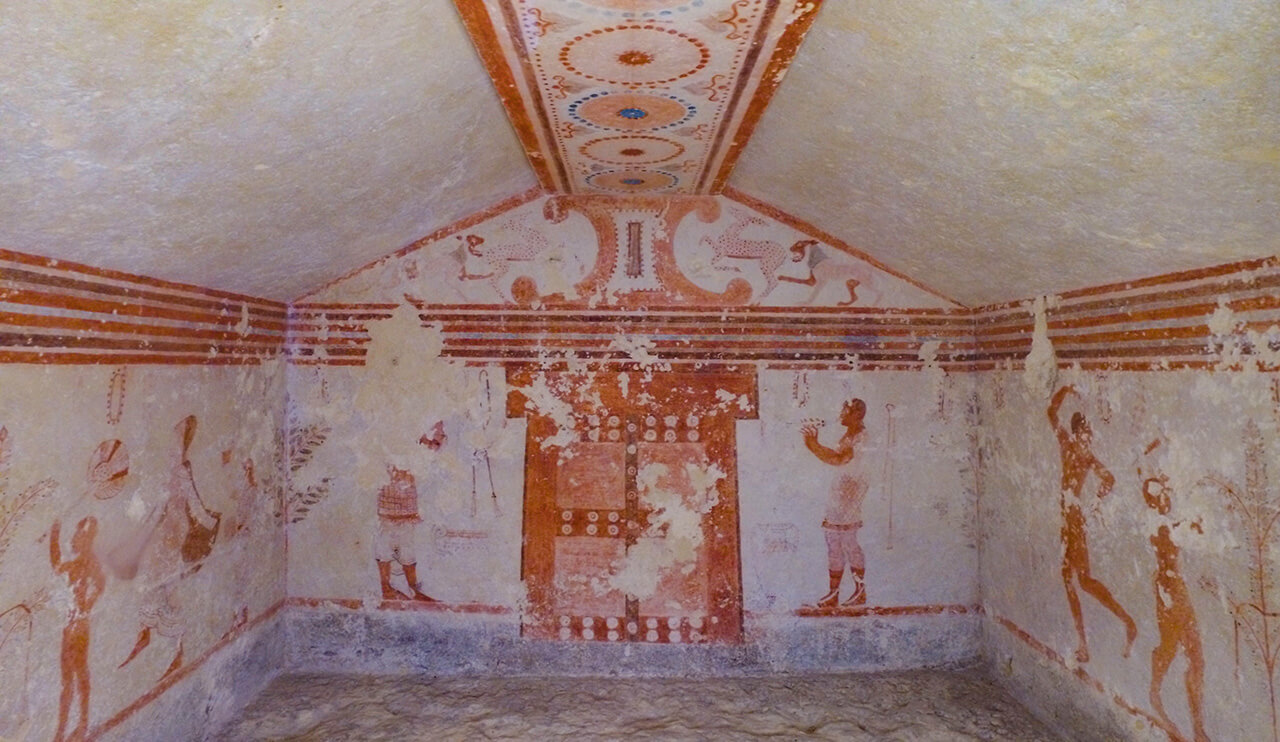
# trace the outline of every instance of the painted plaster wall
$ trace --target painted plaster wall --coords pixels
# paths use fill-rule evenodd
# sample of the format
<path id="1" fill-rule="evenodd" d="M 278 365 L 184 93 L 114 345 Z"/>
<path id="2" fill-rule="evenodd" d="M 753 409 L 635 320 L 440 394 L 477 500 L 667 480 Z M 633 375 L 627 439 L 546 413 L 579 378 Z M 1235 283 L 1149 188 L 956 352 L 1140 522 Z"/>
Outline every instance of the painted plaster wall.
<path id="1" fill-rule="evenodd" d="M 1234 0 L 1195 6 L 1165 3 L 941 2 L 900 0 L 890 3 L 826 2 L 733 173 L 732 185 L 863 246 L 892 266 L 972 306 L 1275 253 L 1280 221 L 1280 184 L 1274 135 L 1280 125 L 1276 70 L 1280 65 L 1280 5 Z"/>
<path id="2" fill-rule="evenodd" d="M 318 6 L 261 0 L 231 5 L 194 0 L 104 2 L 87 5 L 23 4 L 0 18 L 0 46 L 14 71 L 0 85 L 6 104 L 0 155 L 12 173 L 0 186 L 0 245 L 137 273 L 286 300 L 333 276 L 384 254 L 437 227 L 537 184 L 452 3 L 447 0 Z"/>
<path id="3" fill-rule="evenodd" d="M 968 454 L 971 416 L 968 379 L 923 372 L 765 371 L 761 372 L 761 413 L 759 419 L 738 423 L 745 609 L 765 622 L 787 621 L 828 591 L 827 554 L 821 526 L 827 501 L 840 473 L 813 456 L 804 446 L 802 427 L 813 419 L 821 422 L 819 440 L 831 443 L 840 432 L 837 414 L 844 401 L 857 397 L 867 402 L 867 438 L 860 461 L 869 485 L 863 505 L 858 541 L 865 552 L 868 604 L 885 607 L 969 607 L 977 599 L 976 490 Z"/>
<path id="4" fill-rule="evenodd" d="M 228 366 L 0 364 L 0 660 L 0 739 L 53 739 L 87 729 L 112 736 L 114 727 L 149 721 L 154 730 L 167 721 L 154 715 L 167 710 L 186 723 L 199 723 L 214 709 L 226 710 L 231 696 L 253 691 L 252 678 L 223 672 L 202 681 L 184 709 L 149 702 L 192 674 L 207 672 L 206 659 L 277 609 L 284 597 L 284 546 L 280 504 L 279 431 L 283 429 L 284 365 L 277 360 L 256 365 Z M 149 643 L 127 662 L 147 626 Z M 240 688 L 222 682 L 238 676 Z M 183 454 L 184 433 L 191 443 Z"/>
<path id="5" fill-rule="evenodd" d="M 504 416 L 508 387 L 501 366 L 477 368 L 430 356 L 432 332 L 403 311 L 375 329 L 366 367 L 294 367 L 291 378 L 295 428 L 311 431 L 313 454 L 295 473 L 292 496 L 319 495 L 289 517 L 289 591 L 293 604 L 345 614 L 354 608 L 366 614 L 332 622 L 299 616 L 297 665 L 312 669 L 352 664 L 439 672 L 520 667 L 531 651 L 514 634 L 531 605 L 522 575 L 522 545 L 534 537 L 521 511 L 526 486 L 527 420 Z M 923 372 L 761 371 L 759 419 L 737 421 L 737 483 L 746 658 L 653 655 L 651 668 L 640 657 L 626 664 L 634 674 L 660 672 L 662 667 L 726 671 L 743 664 L 762 669 L 863 669 L 951 664 L 977 655 L 976 493 L 968 459 L 971 418 L 968 380 Z M 856 396 L 868 402 L 868 436 L 860 466 L 869 482 L 858 538 L 865 555 L 866 605 L 817 608 L 830 585 L 823 516 L 839 473 L 805 449 L 802 426 L 820 420 L 819 440 L 833 448 L 842 431 L 838 419 L 842 404 Z M 379 491 L 393 482 L 393 468 L 410 472 L 419 497 L 410 544 L 419 591 L 438 602 L 415 601 L 405 564 L 378 550 L 386 523 L 379 515 Z M 662 546 L 656 552 L 613 563 L 592 578 L 644 591 L 649 575 L 696 568 L 697 560 Z M 622 667 L 565 647 L 580 661 L 541 659 L 567 671 Z M 851 599 L 856 586 L 845 573 L 840 600 Z M 391 594 L 384 592 L 379 562 L 388 563 Z M 435 450 L 421 442 L 442 432 L 447 439 Z M 581 431 L 569 421 L 560 433 L 572 441 Z M 418 642 L 395 642 L 414 625 Z M 609 615 L 591 599 L 582 612 Z M 556 402 L 549 392 L 535 404 L 554 409 Z M 670 598 L 665 584 L 648 586 Z M 689 513 L 674 505 L 673 520 Z M 570 639 L 583 639 L 576 622 Z M 371 641 L 363 650 L 343 645 Z"/>
<path id="6" fill-rule="evenodd" d="M 386 322 L 396 327 L 377 327 L 367 366 L 359 367 L 292 367 L 290 377 L 291 427 L 297 440 L 309 442 L 310 455 L 295 459 L 289 529 L 289 595 L 296 599 L 343 599 L 377 605 L 382 599 L 376 556 L 379 490 L 389 483 L 392 467 L 408 473 L 413 479 L 421 522 L 413 523 L 411 544 L 421 566 L 424 591 L 451 604 L 480 604 L 493 609 L 514 610 L 523 597 L 519 577 L 524 449 L 523 420 L 506 420 L 506 378 L 500 367 L 475 369 L 439 358 L 438 336 L 419 326 L 411 311 Z M 419 442 L 439 424 L 443 443 L 435 450 Z M 397 562 L 394 582 L 399 590 L 408 591 L 402 565 Z"/>
<path id="7" fill-rule="evenodd" d="M 1017 679 L 1014 687 L 1047 689 L 1045 676 L 1067 679 L 1060 682 L 1095 716 L 1111 716 L 1114 727 L 1142 739 L 1197 738 L 1191 708 L 1199 706 L 1205 734 L 1212 739 L 1275 739 L 1272 697 L 1276 627 L 1273 604 L 1277 559 L 1275 537 L 1277 453 L 1280 406 L 1275 373 L 1197 371 L 1117 372 L 1065 370 L 1036 380 L 1024 371 L 979 373 L 983 601 L 991 622 L 986 639 L 997 667 Z M 1079 412 L 1093 429 L 1091 448 L 1099 467 L 1089 466 L 1080 496 L 1063 492 L 1061 447 L 1048 416 L 1051 393 L 1068 386 L 1058 416 L 1064 426 Z M 1062 574 L 1067 563 L 1080 601 L 1088 655 L 1082 655 Z M 1082 535 L 1062 536 L 1066 509 L 1078 502 L 1085 524 Z M 1107 609 L 1099 589 L 1085 590 L 1080 565 L 1112 596 L 1118 609 Z M 1168 527 L 1176 558 L 1157 564 L 1161 529 Z M 1143 496 L 1167 491 L 1171 507 L 1164 515 Z M 1127 656 L 1124 614 L 1132 618 L 1138 634 Z M 1161 655 L 1173 660 L 1165 675 L 1154 675 L 1153 662 Z M 1087 559 L 1069 556 L 1066 545 L 1087 542 Z M 1031 698 L 1041 708 L 1054 706 L 1053 698 Z M 1158 693 L 1168 717 L 1160 715 L 1152 695 Z M 1108 494 L 1098 497 L 1109 477 L 1115 478 Z"/>
<path id="8" fill-rule="evenodd" d="M 972 389 L 967 376 L 942 370 L 935 322 L 966 322 L 947 300 L 743 203 L 724 198 L 599 200 L 555 197 L 537 200 L 426 239 L 308 297 L 295 307 L 290 385 L 291 464 L 288 577 L 296 667 L 418 668 L 436 672 L 529 667 L 650 673 L 668 669 L 872 669 L 957 663 L 978 655 L 976 487 L 969 461 Z M 765 329 L 719 332 L 765 313 L 730 320 L 724 309 L 747 304 L 787 309 Z M 857 523 L 823 523 L 851 481 L 859 482 Z M 837 345 L 830 356 L 779 350 L 778 334 Z M 857 334 L 825 328 L 841 305 L 865 310 Z M 766 362 L 725 360 L 729 341 L 747 341 Z M 618 666 L 612 641 L 649 653 Z M 863 408 L 860 437 L 844 420 L 855 398 Z M 892 336 L 881 322 L 900 306 L 905 330 Z M 689 643 L 739 646 L 708 651 L 645 646 Z M 509 324 L 491 328 L 462 309 L 504 317 Z M 573 330 L 539 330 L 538 310 Z M 560 640 L 565 656 L 552 661 L 540 639 Z M 854 462 L 823 461 L 816 448 L 836 456 L 845 447 Z M 690 314 L 666 326 L 661 311 Z M 827 542 L 839 530 L 844 547 Z"/>

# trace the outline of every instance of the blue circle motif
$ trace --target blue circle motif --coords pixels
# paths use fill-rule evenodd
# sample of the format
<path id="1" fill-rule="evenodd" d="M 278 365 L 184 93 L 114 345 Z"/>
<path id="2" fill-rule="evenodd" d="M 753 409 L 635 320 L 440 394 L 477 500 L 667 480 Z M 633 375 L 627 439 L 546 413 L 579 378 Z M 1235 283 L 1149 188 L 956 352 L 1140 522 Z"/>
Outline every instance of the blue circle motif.
<path id="1" fill-rule="evenodd" d="M 628 174 L 627 176 L 618 178 L 614 187 L 603 187 L 595 182 L 597 178 L 606 177 L 612 174 L 622 174 L 617 170 L 606 170 L 589 174 L 585 179 L 587 185 L 601 190 L 624 193 L 634 193 L 634 188 L 652 185 L 655 181 L 654 176 L 664 177 L 670 179 L 670 183 L 651 189 L 653 193 L 669 192 L 680 186 L 680 178 L 675 174 L 666 170 L 647 170 L 642 173 Z"/>
<path id="2" fill-rule="evenodd" d="M 633 133 L 633 128 L 614 128 L 600 125 L 579 116 L 577 110 L 579 106 L 593 99 L 609 95 L 614 91 L 602 90 L 590 94 L 569 104 L 567 110 L 570 117 L 580 123 L 595 129 L 600 129 Z M 698 113 L 697 108 L 678 97 L 674 95 L 663 95 L 659 93 L 652 93 L 673 100 L 686 108 L 686 115 L 679 120 L 663 126 L 650 128 L 644 131 L 659 131 L 684 125 Z M 642 109 L 634 109 L 642 112 L 645 116 L 649 114 Z M 618 115 L 623 115 L 620 110 Z M 631 118 L 625 115 L 624 118 Z"/>
<path id="3" fill-rule="evenodd" d="M 638 120 L 646 117 L 649 114 L 641 108 L 628 107 L 618 111 L 618 115 L 631 120 Z"/>

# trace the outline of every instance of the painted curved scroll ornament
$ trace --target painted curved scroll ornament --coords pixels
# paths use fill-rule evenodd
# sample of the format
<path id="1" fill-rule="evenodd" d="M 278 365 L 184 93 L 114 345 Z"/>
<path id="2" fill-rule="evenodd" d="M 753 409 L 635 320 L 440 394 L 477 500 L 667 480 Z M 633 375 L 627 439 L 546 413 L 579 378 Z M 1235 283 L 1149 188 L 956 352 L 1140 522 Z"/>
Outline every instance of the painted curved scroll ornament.
<path id="1" fill-rule="evenodd" d="M 720 217 L 720 206 L 714 198 L 650 198 L 636 197 L 627 200 L 625 210 L 645 213 L 654 217 L 648 226 L 652 229 L 651 250 L 653 272 L 661 288 L 612 293 L 605 299 L 609 304 L 628 307 L 674 305 L 713 306 L 732 306 L 748 304 L 753 292 L 751 285 L 744 279 L 734 277 L 721 293 L 699 287 L 679 270 L 674 252 L 674 235 L 678 224 L 692 214 L 705 223 L 711 223 Z M 620 208 L 616 200 L 594 197 L 559 197 L 554 207 L 556 215 L 565 210 L 576 210 L 587 218 L 596 234 L 599 248 L 595 264 L 576 288 L 578 295 L 585 297 L 601 296 L 617 270 L 623 250 L 619 243 L 616 216 Z"/>

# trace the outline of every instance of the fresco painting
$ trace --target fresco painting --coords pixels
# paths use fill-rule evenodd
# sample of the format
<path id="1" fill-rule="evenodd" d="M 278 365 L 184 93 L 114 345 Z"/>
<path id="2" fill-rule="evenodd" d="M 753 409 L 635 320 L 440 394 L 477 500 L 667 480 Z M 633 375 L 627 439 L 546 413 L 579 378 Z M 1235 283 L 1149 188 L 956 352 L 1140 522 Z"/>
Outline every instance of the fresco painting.
<path id="1" fill-rule="evenodd" d="M 1269 374 L 1203 377 L 1192 372 L 1095 374 L 1066 371 L 1067 379 L 1047 405 L 1056 442 L 1039 436 L 1015 443 L 1024 426 L 1016 416 L 1035 413 L 1022 384 L 1006 372 L 981 382 L 983 399 L 992 399 L 999 384 L 1006 406 L 988 419 L 983 474 L 989 483 L 984 500 L 984 578 L 992 587 L 990 609 L 1013 642 L 1021 637 L 1075 678 L 1083 679 L 1085 692 L 1100 692 L 1099 702 L 1159 738 L 1186 740 L 1275 738 L 1274 669 L 1276 626 L 1271 594 L 1275 578 L 1274 527 L 1279 515 L 1266 470 L 1278 435 Z M 1056 466 L 1008 468 L 1008 457 L 1027 457 L 1037 447 L 1043 453 L 1060 452 L 1063 497 L 1061 543 L 1055 549 L 1044 508 L 1012 503 L 1028 490 L 1052 491 L 1059 481 Z M 1061 557 L 1067 593 L 1055 599 L 1048 590 L 1053 559 Z M 1074 585 L 1097 601 L 1092 606 L 1074 595 Z M 1030 613 L 1025 606 L 1041 600 L 1046 609 Z M 1226 697 L 1205 692 L 1215 688 L 1233 689 Z M 1228 415 L 1221 404 L 1229 398 L 1236 405 Z M 1022 544 L 1015 544 L 1015 532 L 1028 534 Z"/>
<path id="2" fill-rule="evenodd" d="M 153 633 L 171 640 L 176 644 L 171 662 L 165 670 L 166 676 L 183 665 L 183 637 L 182 610 L 178 595 L 180 580 L 199 570 L 217 542 L 223 515 L 206 507 L 195 484 L 189 456 L 198 421 L 193 414 L 182 419 L 175 428 L 176 443 L 166 486 L 167 498 L 144 516 L 137 531 L 127 536 L 127 542 L 138 546 L 138 551 L 113 550 L 111 557 L 112 570 L 116 577 L 127 581 L 136 577 L 148 588 L 138 614 L 141 626 L 134 646 L 118 667 L 123 668 L 135 659 L 151 642 Z"/>
<path id="3" fill-rule="evenodd" d="M 386 600 L 410 599 L 430 603 L 436 600 L 422 592 L 417 572 L 416 531 L 421 519 L 419 507 L 419 495 L 415 479 L 408 470 L 388 465 L 388 481 L 377 491 L 377 508 L 378 524 L 375 551 L 382 597 Z M 418 442 L 431 450 L 439 450 L 447 440 L 442 422 L 437 422 L 429 435 L 424 433 Z M 402 575 L 407 592 L 400 590 L 390 584 L 393 572 Z"/>
<path id="4" fill-rule="evenodd" d="M 1276 587 L 1280 574 L 1275 556 L 1275 547 L 1280 538 L 1280 501 L 1267 464 L 1276 460 L 1275 428 L 1270 426 L 1272 436 L 1265 437 L 1258 423 L 1250 419 L 1241 434 L 1244 461 L 1243 478 L 1228 476 L 1220 472 L 1209 473 L 1203 482 L 1221 495 L 1234 521 L 1245 556 L 1243 566 L 1248 575 L 1244 585 L 1226 591 L 1226 598 L 1234 621 L 1237 668 L 1241 661 L 1240 644 L 1244 644 L 1260 678 L 1259 687 L 1266 687 L 1272 740 L 1280 738 L 1280 724 L 1277 720 L 1276 670 L 1280 662 L 1280 625 L 1274 603 Z M 1198 665 L 1188 670 L 1187 686 L 1193 702 L 1198 702 L 1202 682 Z M 1274 394 L 1272 423 L 1280 422 L 1280 400 L 1274 400 Z M 1181 624 L 1194 629 L 1194 617 L 1183 615 Z M 1194 651 L 1188 643 L 1186 652 L 1190 658 Z"/>
<path id="5" fill-rule="evenodd" d="M 90 638 L 90 614 L 105 589 L 106 577 L 94 550 L 98 529 L 98 520 L 90 515 L 79 522 L 71 539 L 72 558 L 63 560 L 60 521 L 54 521 L 49 537 L 51 565 L 56 572 L 65 576 L 72 591 L 73 602 L 67 623 L 62 632 L 60 659 L 62 689 L 59 699 L 58 720 L 54 735 L 56 741 L 83 738 L 89 728 L 90 716 L 89 694 L 91 686 L 89 664 Z M 77 722 L 68 732 L 68 724 L 74 712 Z"/>
<path id="6" fill-rule="evenodd" d="M 954 303 L 883 268 L 856 250 L 824 235 L 821 239 L 726 197 L 633 197 L 549 196 L 524 204 L 455 233 L 433 237 L 304 297 L 303 302 L 403 302 L 406 295 L 439 304 L 502 304 L 522 307 L 699 306 L 956 307 Z"/>
<path id="7" fill-rule="evenodd" d="M 1203 529 L 1198 519 L 1190 522 L 1168 520 L 1172 507 L 1172 490 L 1160 464 L 1162 439 L 1157 437 L 1144 449 L 1143 456 L 1156 463 L 1149 464 L 1145 473 L 1139 468 L 1143 498 L 1148 508 L 1166 519 L 1149 538 L 1154 551 L 1156 563 L 1152 581 L 1156 605 L 1156 617 L 1159 640 L 1151 655 L 1151 683 L 1150 700 L 1156 715 L 1168 729 L 1177 729 L 1164 708 L 1162 692 L 1165 679 L 1174 660 L 1180 651 L 1186 659 L 1185 686 L 1188 708 L 1193 727 L 1193 738 L 1198 741 L 1208 739 L 1204 726 L 1203 695 L 1205 660 L 1190 589 L 1182 575 L 1179 556 L 1181 551 L 1173 537 L 1173 532 L 1203 534 Z"/>
<path id="8" fill-rule="evenodd" d="M 402 303 L 387 319 L 373 323 L 365 361 L 358 367 L 322 366 L 300 370 L 295 376 L 297 408 L 293 422 L 295 433 L 290 526 L 291 592 L 302 600 L 394 606 L 403 610 L 510 612 L 524 598 L 518 570 L 523 428 L 505 417 L 506 379 L 500 368 L 472 367 L 442 357 L 442 334 L 413 304 Z M 318 553 L 331 565 L 323 572 L 311 566 Z M 475 573 L 492 576 L 491 581 L 471 578 Z"/>
<path id="9" fill-rule="evenodd" d="M 964 566 L 948 576 L 923 568 L 930 559 L 976 568 L 976 496 L 968 454 L 963 450 L 968 417 L 942 417 L 929 384 L 918 373 L 877 371 L 872 373 L 761 371 L 761 421 L 740 426 L 740 478 L 743 488 L 743 564 L 748 614 L 763 625 L 788 627 L 797 619 L 839 623 L 875 616 L 966 614 L 977 601 L 977 583 L 962 578 Z M 945 377 L 939 391 L 963 408 L 973 390 L 963 378 Z M 771 473 L 779 460 L 788 462 L 785 483 Z M 905 446 L 900 430 L 910 431 Z"/>
<path id="10" fill-rule="evenodd" d="M 1280 277 L 1273 258 L 1085 289 L 980 309 L 977 321 L 990 367 L 976 373 L 978 423 L 975 454 L 981 493 L 981 575 L 993 657 L 1009 675 L 1011 687 L 1039 690 L 1023 697 L 1053 715 L 1070 704 L 1112 721 L 1113 734 L 1160 740 L 1276 739 L 1274 586 L 1277 507 L 1269 469 L 1280 437 L 1275 286 Z"/>
<path id="11" fill-rule="evenodd" d="M 718 192 L 815 16 L 818 4 L 798 5 L 788 10 L 736 0 L 712 0 L 692 5 L 650 9 L 610 3 L 566 6 L 552 3 L 462 0 L 457 8 L 501 96 L 541 185 L 549 191 L 598 194 L 693 193 Z M 528 85 L 517 85 L 514 80 L 527 77 Z M 759 57 L 760 65 L 740 64 Z"/>
<path id="12" fill-rule="evenodd" d="M 283 338 L 283 305 L 3 252 L 0 297 L 9 323 L 23 321 L 35 301 L 49 312 L 16 331 L 23 339 L 0 368 L 0 667 L 0 739 L 74 740 L 103 738 L 205 661 L 220 643 L 233 640 L 283 601 L 284 549 L 283 522 L 274 515 L 282 478 L 272 466 L 282 420 L 285 366 L 278 360 Z M 68 335 L 62 325 L 77 311 L 114 328 L 101 337 Z M 184 346 L 165 339 L 186 331 L 193 340 Z"/>
<path id="13" fill-rule="evenodd" d="M 582 376 L 523 369 L 510 371 L 508 415 L 528 416 L 524 505 L 523 576 L 530 596 L 523 622 L 525 636 L 548 638 L 675 643 L 740 640 L 742 598 L 738 564 L 737 515 L 735 421 L 756 415 L 754 376 L 718 372 L 589 372 Z"/>
<path id="14" fill-rule="evenodd" d="M 32 655 L 39 652 L 39 648 L 33 646 L 35 614 L 45 607 L 42 603 L 48 601 L 48 592 L 39 597 L 42 602 L 22 603 L 11 606 L 0 613 L 0 667 L 6 668 L 6 681 L 17 686 L 0 701 L 0 717 L 5 720 L 0 733 L 19 738 L 30 730 L 32 722 L 31 715 L 31 695 Z"/>
<path id="15" fill-rule="evenodd" d="M 1091 596 L 1123 622 L 1125 629 L 1125 648 L 1122 654 L 1127 657 L 1137 636 L 1137 627 L 1131 616 L 1116 600 L 1108 588 L 1092 574 L 1086 537 L 1085 499 L 1082 494 L 1089 474 L 1096 475 L 1098 482 L 1096 497 L 1100 500 L 1114 489 L 1115 478 L 1096 456 L 1092 448 L 1093 434 L 1087 418 L 1079 411 L 1072 413 L 1069 427 L 1059 420 L 1060 409 L 1067 396 L 1075 391 L 1069 384 L 1055 392 L 1047 412 L 1058 442 L 1062 466 L 1062 481 L 1060 505 L 1063 521 L 1061 535 L 1064 550 L 1062 573 L 1068 601 L 1079 642 L 1075 652 L 1076 661 L 1083 663 L 1089 660 L 1087 639 L 1077 586 Z"/>
<path id="16" fill-rule="evenodd" d="M 405 616 L 415 627 L 480 614 L 530 641 L 748 645 L 773 658 L 806 640 L 834 648 L 858 632 L 921 631 L 977 644 L 982 623 L 995 662 L 1015 676 L 1054 675 L 1085 699 L 1157 739 L 1277 738 L 1275 552 L 1280 514 L 1273 482 L 1280 408 L 1270 262 L 974 309 L 963 308 L 741 198 L 547 196 L 435 235 L 287 307 L 167 285 L 154 296 L 184 310 L 198 341 L 181 347 L 152 344 L 151 310 L 128 310 L 137 337 L 64 347 L 37 326 L 0 372 L 0 568 L 0 626 L 2 735 L 74 740 L 105 735 L 278 607 Z M 31 258 L 37 272 L 70 276 L 132 308 L 104 278 Z"/>
<path id="17" fill-rule="evenodd" d="M 818 437 L 821 421 L 806 423 L 801 429 L 806 448 L 823 463 L 837 468 L 838 473 L 831 484 L 822 524 L 828 555 L 829 591 L 815 603 L 817 608 L 856 607 L 866 604 L 865 556 L 856 536 L 862 525 L 862 504 L 868 489 L 861 450 L 865 435 L 866 402 L 854 397 L 844 404 L 840 413 L 840 423 L 845 430 L 833 449 L 820 443 Z M 847 568 L 853 587 L 847 598 L 841 601 L 841 584 Z"/>
<path id="18" fill-rule="evenodd" d="M 121 373 L 82 367 L 7 367 L 0 371 L 4 379 L 0 407 L 5 419 L 0 452 L 4 473 L 0 598 L 5 604 L 0 651 L 6 669 L 2 736 L 38 739 L 89 739 L 114 726 L 135 700 L 169 686 L 180 671 L 199 662 L 207 650 L 283 600 L 283 583 L 260 571 L 261 564 L 283 563 L 283 533 L 270 492 L 278 477 L 248 489 L 244 481 L 255 466 L 269 472 L 275 434 L 271 428 L 222 427 L 225 411 L 208 414 L 218 425 L 202 425 L 209 408 L 225 404 L 252 420 L 247 407 L 264 404 L 266 389 L 283 390 L 277 370 L 210 370 L 130 369 L 129 386 L 162 395 L 163 406 L 130 399 L 104 419 L 101 391 L 113 388 L 112 399 L 119 400 Z M 205 389 L 210 397 L 192 405 L 193 414 L 168 419 L 170 394 L 179 399 L 193 388 Z M 60 388 L 38 412 L 19 402 L 34 388 Z M 276 380 L 246 385 L 255 392 L 238 398 L 245 376 L 276 375 Z M 247 453 L 239 465 L 223 466 L 220 447 Z M 82 429 L 85 438 L 66 437 L 68 429 Z M 62 459 L 86 461 L 68 471 Z M 62 472 L 56 481 L 42 473 Z M 208 590 L 221 585 L 215 598 Z"/>

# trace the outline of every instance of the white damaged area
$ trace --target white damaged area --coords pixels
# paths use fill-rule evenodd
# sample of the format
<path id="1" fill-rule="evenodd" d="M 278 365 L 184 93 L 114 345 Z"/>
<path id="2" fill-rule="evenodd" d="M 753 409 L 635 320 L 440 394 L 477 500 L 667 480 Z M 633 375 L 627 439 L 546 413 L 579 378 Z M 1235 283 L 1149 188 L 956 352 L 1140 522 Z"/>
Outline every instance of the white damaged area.
<path id="1" fill-rule="evenodd" d="M 610 341 L 609 350 L 618 351 L 626 354 L 628 360 L 638 365 L 647 371 L 671 371 L 671 365 L 655 355 L 656 345 L 655 341 L 650 338 L 638 335 L 633 336 L 619 333 Z"/>
<path id="2" fill-rule="evenodd" d="M 1208 345 L 1209 352 L 1219 356 L 1214 369 L 1220 371 L 1232 370 L 1270 372 L 1280 368 L 1280 326 L 1272 324 L 1264 330 L 1251 329 L 1247 322 L 1232 310 L 1228 297 L 1219 297 L 1214 311 L 1206 323 L 1211 336 Z"/>
<path id="3" fill-rule="evenodd" d="M 716 397 L 719 402 L 718 407 L 721 411 L 726 411 L 735 405 L 743 413 L 752 411 L 753 404 L 751 398 L 745 394 L 739 394 L 722 388 L 716 389 Z"/>
<path id="4" fill-rule="evenodd" d="M 416 310 L 409 305 L 400 305 L 388 319 L 373 323 L 369 326 L 370 342 L 354 398 L 354 407 L 368 428 L 377 428 L 381 434 L 367 437 L 366 445 L 358 448 L 357 485 L 363 489 L 375 489 L 385 481 L 388 465 L 411 472 L 418 477 L 426 476 L 428 465 L 442 467 L 460 476 L 468 469 L 448 447 L 429 457 L 419 439 L 429 432 L 435 423 L 453 417 L 466 419 L 476 391 L 463 366 L 441 357 L 444 344 L 443 331 L 439 325 L 423 326 Z M 342 400 L 336 398 L 330 405 L 341 405 Z M 446 436 L 459 432 L 445 429 Z"/>
<path id="5" fill-rule="evenodd" d="M 938 355 L 942 344 L 940 340 L 935 339 L 922 342 L 917 355 L 923 366 L 923 373 L 928 381 L 932 397 L 939 400 L 943 400 L 947 390 L 947 373 L 942 367 L 938 359 Z"/>
<path id="6" fill-rule="evenodd" d="M 667 464 L 654 462 L 642 466 L 636 474 L 641 507 L 649 511 L 649 526 L 640 539 L 628 548 L 624 557 L 612 565 L 610 573 L 604 580 L 596 581 L 593 587 L 598 594 L 617 589 L 641 601 L 655 597 L 663 578 L 674 571 L 687 576 L 698 566 L 699 550 L 704 542 L 703 518 L 720 502 L 716 484 L 727 474 L 714 464 L 686 462 L 681 476 L 673 474 Z"/>
<path id="7" fill-rule="evenodd" d="M 536 374 L 529 385 L 519 389 L 526 397 L 526 409 L 533 414 L 544 416 L 556 426 L 556 433 L 543 439 L 540 445 L 544 450 L 554 446 L 567 447 L 578 441 L 572 405 L 563 399 L 560 393 L 552 389 L 545 374 Z"/>
<path id="8" fill-rule="evenodd" d="M 1034 325 L 1031 349 L 1025 360 L 1023 380 L 1029 392 L 1034 396 L 1048 398 L 1057 379 L 1058 367 L 1058 360 L 1049 336 L 1047 320 L 1047 313 L 1050 308 L 1056 308 L 1059 302 L 1056 296 L 1042 296 L 1037 298 L 1028 305 L 1034 317 Z"/>

